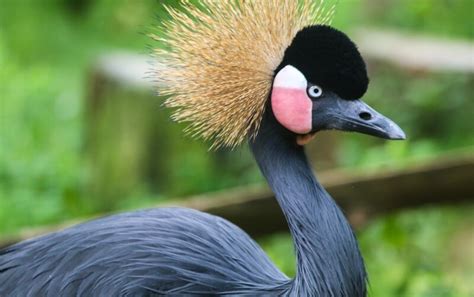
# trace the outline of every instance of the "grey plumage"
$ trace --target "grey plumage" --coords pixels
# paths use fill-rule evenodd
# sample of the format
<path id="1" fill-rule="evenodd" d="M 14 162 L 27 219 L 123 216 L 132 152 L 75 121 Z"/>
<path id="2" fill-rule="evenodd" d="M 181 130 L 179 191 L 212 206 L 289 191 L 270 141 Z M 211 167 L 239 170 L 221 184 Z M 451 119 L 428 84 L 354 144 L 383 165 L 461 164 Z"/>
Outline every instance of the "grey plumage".
<path id="1" fill-rule="evenodd" d="M 121 214 L 103 218 L 89 222 L 55 233 L 20 243 L 2 251 L 0 255 L 0 296 L 138 296 L 198 294 L 242 294 L 283 290 L 289 283 L 289 279 L 276 268 L 258 245 L 244 232 L 236 226 L 221 218 L 194 210 L 179 208 L 161 208 Z"/>

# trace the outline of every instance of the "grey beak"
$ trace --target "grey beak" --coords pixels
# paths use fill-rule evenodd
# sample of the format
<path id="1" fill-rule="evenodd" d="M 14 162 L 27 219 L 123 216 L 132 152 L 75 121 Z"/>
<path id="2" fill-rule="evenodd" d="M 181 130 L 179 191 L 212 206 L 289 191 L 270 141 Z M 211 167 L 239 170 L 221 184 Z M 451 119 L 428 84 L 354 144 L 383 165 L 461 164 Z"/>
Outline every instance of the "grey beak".
<path id="1" fill-rule="evenodd" d="M 349 130 L 371 135 L 387 139 L 396 140 L 403 140 L 407 138 L 403 130 L 395 123 L 390 119 L 384 116 L 372 108 L 361 100 L 350 101 L 351 104 L 346 111 L 347 119 L 346 129 Z"/>
<path id="2" fill-rule="evenodd" d="M 318 130 L 335 129 L 345 131 L 357 132 L 387 139 L 398 140 L 406 139 L 406 135 L 400 127 L 391 120 L 381 114 L 360 100 L 345 100 L 340 98 L 334 94 L 329 94 L 322 99 L 314 102 L 313 109 L 313 128 L 316 132 Z"/>

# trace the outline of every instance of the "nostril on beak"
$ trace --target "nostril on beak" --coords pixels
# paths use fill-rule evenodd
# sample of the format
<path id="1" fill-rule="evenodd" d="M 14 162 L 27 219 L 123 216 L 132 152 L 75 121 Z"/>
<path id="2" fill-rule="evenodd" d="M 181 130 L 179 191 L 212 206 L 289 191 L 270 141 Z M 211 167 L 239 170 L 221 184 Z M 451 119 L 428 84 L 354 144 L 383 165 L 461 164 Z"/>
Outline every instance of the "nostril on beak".
<path id="1" fill-rule="evenodd" d="M 360 114 L 359 112 L 359 117 L 363 120 L 367 121 L 372 119 L 372 115 L 368 112 L 361 112 Z"/>

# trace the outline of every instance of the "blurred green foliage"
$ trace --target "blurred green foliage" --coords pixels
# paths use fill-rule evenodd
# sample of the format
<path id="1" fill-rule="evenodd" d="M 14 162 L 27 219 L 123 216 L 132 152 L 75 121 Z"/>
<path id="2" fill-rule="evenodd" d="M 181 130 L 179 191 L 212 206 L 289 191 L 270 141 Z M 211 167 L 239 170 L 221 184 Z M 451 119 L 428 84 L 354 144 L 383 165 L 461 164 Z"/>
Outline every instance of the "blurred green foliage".
<path id="1" fill-rule="evenodd" d="M 22 1 L 6 1 L 1 2 L 0 17 L 0 92 L 1 96 L 0 178 L 0 233 L 11 232 L 23 226 L 31 226 L 54 222 L 84 214 L 84 210 L 68 208 L 69 201 L 76 201 L 82 196 L 85 173 L 82 164 L 81 153 L 83 124 L 82 117 L 83 99 L 87 90 L 87 71 L 92 59 L 115 48 L 129 48 L 144 52 L 144 45 L 150 40 L 139 31 L 145 31 L 147 24 L 143 20 L 151 20 L 153 12 L 148 9 L 154 5 L 154 1 L 142 1 L 142 5 L 136 5 L 130 1 Z M 75 10 L 76 3 L 85 2 L 83 10 Z"/>
<path id="2" fill-rule="evenodd" d="M 364 6 L 366 17 L 380 25 L 420 33 L 426 33 L 440 37 L 453 38 L 463 38 L 474 39 L 474 27 L 472 23 L 472 19 L 474 10 L 474 2 L 470 0 L 400 0 L 396 1 L 386 0 L 380 0 L 378 1 L 371 1 L 369 5 Z"/>
<path id="3" fill-rule="evenodd" d="M 147 54 L 154 45 L 145 33 L 155 32 L 155 24 L 166 16 L 161 3 L 176 5 L 176 1 L 157 2 L 153 0 L 129 1 L 52 0 L 44 2 L 29 0 L 14 1 L 4 0 L 0 12 L 1 137 L 0 145 L 0 232 L 15 232 L 19 227 L 50 223 L 79 215 L 87 215 L 96 211 L 80 203 L 87 193 L 85 186 L 90 175 L 84 164 L 83 154 L 84 122 L 84 99 L 88 91 L 88 75 L 92 62 L 99 55 L 118 49 L 128 49 Z M 383 112 L 396 119 L 407 132 L 410 138 L 409 142 L 383 142 L 379 140 L 353 135 L 345 137 L 337 156 L 342 166 L 377 166 L 389 164 L 402 164 L 413 157 L 429 156 L 450 149 L 474 145 L 474 135 L 465 133 L 466 127 L 472 127 L 473 100 L 469 100 L 473 90 L 472 76 L 453 74 L 407 74 L 393 68 L 381 65 L 371 69 L 372 84 L 366 99 Z M 348 30 L 355 25 L 373 24 L 427 31 L 435 35 L 445 34 L 471 38 L 468 13 L 473 3 L 469 0 L 451 1 L 443 0 L 443 5 L 426 5 L 434 1 L 341 1 L 335 21 L 337 27 Z M 225 170 L 211 171 L 198 144 L 173 164 L 170 181 L 188 181 L 178 186 L 170 185 L 170 191 L 160 191 L 164 195 L 184 195 L 223 188 L 253 181 L 261 181 L 257 169 L 251 162 L 246 150 L 235 153 L 243 159 L 238 173 L 248 177 L 240 179 L 222 174 Z M 112 207 L 131 207 L 148 204 L 157 194 L 150 195 L 146 189 L 138 189 L 133 195 Z M 450 13 L 443 13 L 443 8 L 449 8 Z M 443 31 L 438 30 L 438 24 L 443 24 Z"/>
<path id="4" fill-rule="evenodd" d="M 176 1 L 139 0 L 44 0 L 0 0 L 0 238 L 23 228 L 53 223 L 98 212 L 103 206 L 91 207 L 87 187 L 92 175 L 84 161 L 84 100 L 89 91 L 89 74 L 91 65 L 97 56 L 120 48 L 146 54 L 155 46 L 146 33 L 155 32 L 154 25 L 165 16 L 161 3 L 176 5 Z M 415 160 L 433 157 L 448 151 L 471 150 L 474 144 L 473 101 L 474 86 L 472 75 L 452 73 L 408 73 L 392 67 L 376 64 L 371 67 L 371 86 L 365 100 L 396 121 L 407 131 L 410 140 L 403 142 L 387 142 L 359 135 L 344 135 L 337 156 L 339 165 L 349 167 L 378 168 L 382 166 L 407 166 Z M 469 277 L 457 277 L 463 273 L 446 273 L 451 267 L 446 243 L 454 241 L 470 213 L 456 208 L 405 213 L 378 220 L 360 234 L 362 248 L 371 275 L 373 296 L 468 296 L 466 287 Z M 336 27 L 349 31 L 356 26 L 373 25 L 452 38 L 474 39 L 472 19 L 474 0 L 341 0 L 334 23 Z M 202 144 L 189 140 L 188 152 L 175 160 L 167 160 L 175 168 L 169 175 L 169 188 L 152 192 L 146 187 L 137 189 L 119 202 L 109 206 L 109 210 L 132 209 L 153 204 L 159 199 L 220 189 L 245 183 L 262 181 L 246 150 L 229 153 L 240 162 L 237 167 L 239 176 L 226 174 L 236 164 L 211 164 Z M 294 272 L 293 262 L 282 256 L 291 253 L 292 243 L 286 235 L 268 239 L 265 245 L 278 264 L 290 275 Z M 165 115 L 157 106 L 157 114 Z"/>
<path id="5" fill-rule="evenodd" d="M 334 23 L 338 27 L 349 29 L 353 26 L 370 25 L 375 25 L 379 27 L 399 30 L 445 38 L 466 39 L 474 39 L 474 26 L 472 22 L 474 7 L 474 1 L 468 0 L 339 0 L 338 7 Z"/>

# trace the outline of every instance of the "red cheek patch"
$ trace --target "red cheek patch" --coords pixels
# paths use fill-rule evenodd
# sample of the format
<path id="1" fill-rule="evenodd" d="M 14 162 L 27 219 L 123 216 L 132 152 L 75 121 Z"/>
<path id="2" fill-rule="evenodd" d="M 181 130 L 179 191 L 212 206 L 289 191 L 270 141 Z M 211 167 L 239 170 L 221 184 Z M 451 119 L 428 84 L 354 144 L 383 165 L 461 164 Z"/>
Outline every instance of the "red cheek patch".
<path id="1" fill-rule="evenodd" d="M 274 86 L 272 91 L 271 102 L 272 109 L 275 116 L 279 123 L 292 132 L 299 134 L 305 134 L 310 132 L 312 128 L 312 101 L 307 97 L 306 89 L 282 87 Z"/>

